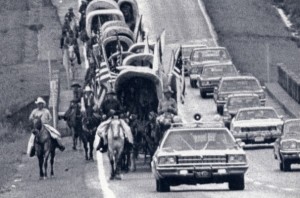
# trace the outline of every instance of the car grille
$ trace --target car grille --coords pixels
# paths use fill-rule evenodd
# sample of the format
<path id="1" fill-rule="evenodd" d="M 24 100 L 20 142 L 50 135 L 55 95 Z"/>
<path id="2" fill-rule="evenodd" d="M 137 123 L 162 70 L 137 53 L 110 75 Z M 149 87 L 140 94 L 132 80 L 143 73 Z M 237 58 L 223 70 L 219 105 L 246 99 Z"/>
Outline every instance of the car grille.
<path id="1" fill-rule="evenodd" d="M 209 81 L 211 85 L 218 85 L 219 84 L 219 80 L 211 80 Z"/>
<path id="2" fill-rule="evenodd" d="M 226 160 L 226 156 L 183 156 L 179 156 L 178 159 L 178 164 L 188 164 L 205 163 L 226 163 L 227 159 Z"/>
<path id="3" fill-rule="evenodd" d="M 268 132 L 267 131 L 271 132 L 272 131 L 276 131 L 277 129 L 277 127 L 275 126 L 270 126 L 266 127 L 243 127 L 241 128 L 241 132 L 260 132 L 264 131 Z"/>

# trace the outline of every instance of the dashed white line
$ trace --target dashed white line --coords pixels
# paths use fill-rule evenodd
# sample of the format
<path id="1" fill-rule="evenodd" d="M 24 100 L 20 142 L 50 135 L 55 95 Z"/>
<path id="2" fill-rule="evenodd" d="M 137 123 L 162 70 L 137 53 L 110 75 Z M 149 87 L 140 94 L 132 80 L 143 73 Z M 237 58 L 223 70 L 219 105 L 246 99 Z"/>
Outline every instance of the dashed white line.
<path id="1" fill-rule="evenodd" d="M 273 185 L 269 184 L 265 186 L 272 189 L 276 189 L 279 188 Z"/>
<path id="2" fill-rule="evenodd" d="M 255 183 L 253 184 L 260 186 L 258 185 L 262 185 L 262 183 L 257 181 L 252 182 Z"/>

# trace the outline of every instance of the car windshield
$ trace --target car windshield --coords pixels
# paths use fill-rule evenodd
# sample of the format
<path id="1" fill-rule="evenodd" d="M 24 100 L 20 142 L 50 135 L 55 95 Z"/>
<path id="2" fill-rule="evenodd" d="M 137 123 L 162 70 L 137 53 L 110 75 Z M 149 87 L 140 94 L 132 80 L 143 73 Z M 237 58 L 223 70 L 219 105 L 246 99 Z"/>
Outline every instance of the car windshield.
<path id="1" fill-rule="evenodd" d="M 273 109 L 256 109 L 254 110 L 244 110 L 239 112 L 236 120 L 245 120 L 262 119 L 275 119 L 279 117 Z"/>
<path id="2" fill-rule="evenodd" d="M 291 122 L 286 122 L 284 125 L 283 129 L 283 133 L 286 135 L 293 135 L 300 136 L 300 121 L 289 121 Z"/>
<path id="3" fill-rule="evenodd" d="M 227 51 L 223 49 L 199 49 L 194 51 L 191 57 L 191 61 L 199 62 L 208 61 L 215 61 L 230 60 L 230 57 Z"/>
<path id="4" fill-rule="evenodd" d="M 238 97 L 233 97 L 229 98 L 227 104 L 227 108 L 230 109 L 250 107 L 255 107 L 260 106 L 260 102 L 258 97 L 252 96 L 242 96 Z"/>
<path id="5" fill-rule="evenodd" d="M 230 80 L 225 80 L 221 83 L 220 87 L 220 91 L 228 92 L 233 91 L 253 91 L 260 90 L 260 87 L 257 80 L 255 79 L 234 79 Z"/>
<path id="6" fill-rule="evenodd" d="M 215 150 L 234 149 L 236 144 L 235 143 L 233 139 L 228 133 L 227 131 L 223 130 L 218 130 L 206 129 L 208 130 L 194 131 L 178 131 L 169 133 L 169 134 L 166 138 L 162 147 L 164 149 L 180 151 L 191 150 Z"/>
<path id="7" fill-rule="evenodd" d="M 203 68 L 202 75 L 209 77 L 227 76 L 238 74 L 234 66 L 232 65 L 216 65 L 218 66 L 213 66 L 205 67 Z"/>

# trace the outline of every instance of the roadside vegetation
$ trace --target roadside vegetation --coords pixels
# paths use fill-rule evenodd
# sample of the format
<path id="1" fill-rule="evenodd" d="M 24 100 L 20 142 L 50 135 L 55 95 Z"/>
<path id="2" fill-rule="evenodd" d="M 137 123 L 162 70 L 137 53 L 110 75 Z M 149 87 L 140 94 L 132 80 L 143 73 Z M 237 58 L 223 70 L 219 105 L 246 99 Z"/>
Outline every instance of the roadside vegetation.
<path id="1" fill-rule="evenodd" d="M 288 32 L 275 8 L 272 6 L 273 0 L 268 0 L 264 1 L 258 0 L 230 0 L 226 1 L 212 0 L 204 0 L 205 6 L 217 33 L 220 45 L 227 47 L 232 57 L 234 62 L 239 70 L 244 73 L 251 73 L 260 79 L 261 82 L 267 82 L 269 77 L 271 82 L 277 82 L 277 63 L 283 63 L 289 67 L 293 71 L 299 73 L 299 64 L 300 60 L 299 53 L 296 43 L 292 41 L 290 32 Z M 268 75 L 268 58 L 269 57 L 270 72 Z"/>

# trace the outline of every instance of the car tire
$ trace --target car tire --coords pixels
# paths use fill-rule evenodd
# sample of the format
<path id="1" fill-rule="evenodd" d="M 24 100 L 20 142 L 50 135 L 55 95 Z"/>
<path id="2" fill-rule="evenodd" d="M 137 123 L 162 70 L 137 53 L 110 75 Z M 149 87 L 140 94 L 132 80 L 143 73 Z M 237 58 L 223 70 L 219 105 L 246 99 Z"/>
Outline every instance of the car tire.
<path id="1" fill-rule="evenodd" d="M 282 160 L 282 168 L 284 172 L 292 171 L 291 170 L 291 163 L 289 162 L 285 162 L 287 161 Z"/>
<path id="2" fill-rule="evenodd" d="M 156 181 L 156 191 L 159 192 L 170 192 L 170 186 L 167 181 L 166 181 L 163 179 L 159 179 L 157 180 Z"/>
<path id="3" fill-rule="evenodd" d="M 203 91 L 200 91 L 200 94 L 202 98 L 206 98 L 207 97 L 207 93 Z"/>
<path id="4" fill-rule="evenodd" d="M 190 85 L 193 89 L 194 87 L 193 80 L 190 80 Z"/>
<path id="5" fill-rule="evenodd" d="M 280 170 L 283 171 L 283 163 L 281 162 L 280 161 L 279 166 Z"/>
<path id="6" fill-rule="evenodd" d="M 229 184 L 229 189 L 232 190 L 244 190 L 245 186 L 244 175 L 234 175 L 236 176 L 232 176 L 229 181 L 228 186 Z"/>
<path id="7" fill-rule="evenodd" d="M 217 112 L 221 115 L 223 115 L 223 107 L 221 106 L 217 106 Z"/>

